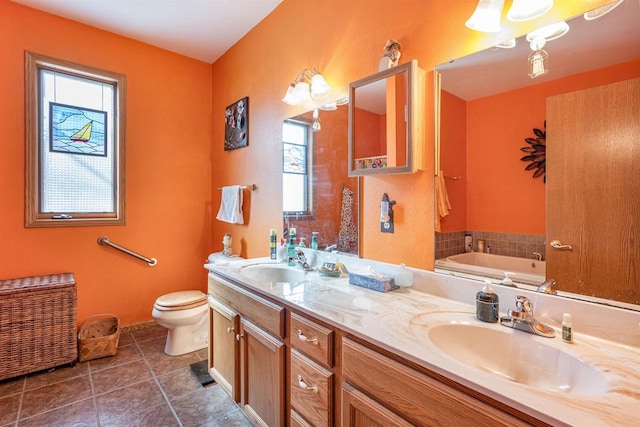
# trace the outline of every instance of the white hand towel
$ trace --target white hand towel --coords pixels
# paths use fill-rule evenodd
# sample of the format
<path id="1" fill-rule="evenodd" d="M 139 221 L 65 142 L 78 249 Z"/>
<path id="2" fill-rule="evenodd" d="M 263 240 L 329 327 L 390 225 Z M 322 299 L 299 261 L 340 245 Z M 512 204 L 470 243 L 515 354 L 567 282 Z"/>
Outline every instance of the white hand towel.
<path id="1" fill-rule="evenodd" d="M 216 218 L 221 221 L 238 224 L 244 224 L 242 205 L 243 205 L 243 199 L 242 188 L 238 184 L 233 186 L 228 186 L 222 187 L 222 195 L 220 208 Z"/>

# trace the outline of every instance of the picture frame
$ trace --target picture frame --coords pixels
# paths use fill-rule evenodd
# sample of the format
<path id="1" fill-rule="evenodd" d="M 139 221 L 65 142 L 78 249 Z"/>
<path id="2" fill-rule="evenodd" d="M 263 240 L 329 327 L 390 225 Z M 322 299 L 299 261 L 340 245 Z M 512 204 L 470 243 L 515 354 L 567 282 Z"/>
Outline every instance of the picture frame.
<path id="1" fill-rule="evenodd" d="M 249 122 L 249 97 L 245 97 L 228 106 L 225 110 L 225 131 L 224 150 L 227 151 L 236 149 L 248 146 Z"/>

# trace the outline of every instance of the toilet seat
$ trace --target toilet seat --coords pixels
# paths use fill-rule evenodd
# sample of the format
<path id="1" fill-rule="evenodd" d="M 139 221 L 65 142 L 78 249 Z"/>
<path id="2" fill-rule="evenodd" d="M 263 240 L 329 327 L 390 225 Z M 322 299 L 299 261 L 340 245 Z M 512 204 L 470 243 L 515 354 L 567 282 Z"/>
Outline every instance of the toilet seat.
<path id="1" fill-rule="evenodd" d="M 173 311 L 190 309 L 206 304 L 207 298 L 205 294 L 200 291 L 182 291 L 178 292 L 174 292 L 158 297 L 154 305 L 155 308 L 159 311 Z"/>

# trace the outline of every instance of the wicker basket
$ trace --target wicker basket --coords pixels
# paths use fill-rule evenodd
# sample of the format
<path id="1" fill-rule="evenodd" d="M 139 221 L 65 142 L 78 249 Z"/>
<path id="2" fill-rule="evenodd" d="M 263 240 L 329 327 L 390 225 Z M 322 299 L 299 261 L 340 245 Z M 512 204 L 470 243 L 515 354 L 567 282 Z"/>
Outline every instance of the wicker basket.
<path id="1" fill-rule="evenodd" d="M 88 317 L 82 324 L 78 333 L 78 360 L 82 362 L 104 357 L 113 356 L 116 354 L 120 335 L 120 322 L 117 316 L 110 314 L 102 314 Z"/>

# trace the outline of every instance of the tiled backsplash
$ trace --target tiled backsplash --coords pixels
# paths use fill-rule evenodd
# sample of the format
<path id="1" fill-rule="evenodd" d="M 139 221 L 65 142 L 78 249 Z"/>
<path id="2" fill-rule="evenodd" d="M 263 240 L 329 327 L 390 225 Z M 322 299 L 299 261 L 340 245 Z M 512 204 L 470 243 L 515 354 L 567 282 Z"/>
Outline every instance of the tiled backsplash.
<path id="1" fill-rule="evenodd" d="M 545 252 L 546 244 L 544 235 L 535 235 L 491 232 L 477 231 L 457 231 L 458 232 L 435 233 L 435 257 L 438 259 L 465 252 L 464 244 L 465 234 L 471 234 L 473 240 L 472 247 L 474 252 L 478 250 L 477 243 L 480 239 L 484 240 L 485 253 L 489 247 L 492 254 L 535 259 L 538 257 L 533 252 L 540 253 L 545 260 Z"/>

